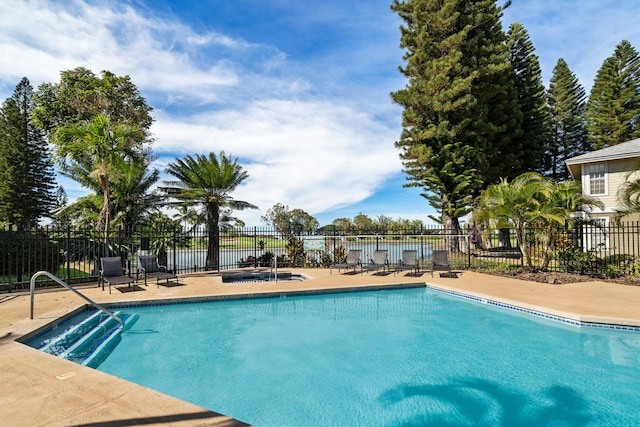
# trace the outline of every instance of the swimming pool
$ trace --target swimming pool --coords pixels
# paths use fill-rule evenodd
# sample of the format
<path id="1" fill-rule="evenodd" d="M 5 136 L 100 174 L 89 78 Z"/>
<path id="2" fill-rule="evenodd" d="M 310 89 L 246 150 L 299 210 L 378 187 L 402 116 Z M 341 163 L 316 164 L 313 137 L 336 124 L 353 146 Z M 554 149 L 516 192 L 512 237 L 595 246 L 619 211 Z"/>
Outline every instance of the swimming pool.
<path id="1" fill-rule="evenodd" d="M 632 426 L 640 421 L 640 332 L 580 328 L 419 288 L 413 289 L 172 305 L 129 307 L 121 309 L 138 317 L 136 324 L 122 334 L 122 340 L 98 369 L 261 427 L 276 426 L 356 425 L 371 426 L 426 425 Z"/>

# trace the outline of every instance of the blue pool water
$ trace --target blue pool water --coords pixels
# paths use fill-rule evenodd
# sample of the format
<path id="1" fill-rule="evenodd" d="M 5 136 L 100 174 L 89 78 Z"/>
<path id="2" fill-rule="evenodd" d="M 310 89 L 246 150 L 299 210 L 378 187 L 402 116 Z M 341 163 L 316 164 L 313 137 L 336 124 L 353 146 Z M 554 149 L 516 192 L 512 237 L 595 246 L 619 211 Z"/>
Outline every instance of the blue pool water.
<path id="1" fill-rule="evenodd" d="M 640 425 L 640 332 L 580 328 L 419 288 L 415 289 L 128 308 L 124 311 L 139 315 L 136 324 L 122 334 L 122 340 L 98 369 L 258 426 L 629 426 Z"/>

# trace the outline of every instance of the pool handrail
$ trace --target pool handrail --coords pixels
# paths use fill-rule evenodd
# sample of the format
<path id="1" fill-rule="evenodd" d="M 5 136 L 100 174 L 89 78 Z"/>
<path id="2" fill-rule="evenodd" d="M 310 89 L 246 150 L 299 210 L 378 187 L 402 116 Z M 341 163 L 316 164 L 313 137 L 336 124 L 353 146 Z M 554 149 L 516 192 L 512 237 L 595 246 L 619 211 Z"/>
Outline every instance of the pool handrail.
<path id="1" fill-rule="evenodd" d="M 38 271 L 31 277 L 30 284 L 30 319 L 34 319 L 34 306 L 35 284 L 35 279 L 40 276 L 46 276 L 53 280 L 64 287 L 72 291 L 79 296 L 88 302 L 97 309 L 103 312 L 114 319 L 120 323 L 122 323 L 121 319 L 113 313 L 108 310 L 81 293 L 51 273 L 46 271 Z"/>

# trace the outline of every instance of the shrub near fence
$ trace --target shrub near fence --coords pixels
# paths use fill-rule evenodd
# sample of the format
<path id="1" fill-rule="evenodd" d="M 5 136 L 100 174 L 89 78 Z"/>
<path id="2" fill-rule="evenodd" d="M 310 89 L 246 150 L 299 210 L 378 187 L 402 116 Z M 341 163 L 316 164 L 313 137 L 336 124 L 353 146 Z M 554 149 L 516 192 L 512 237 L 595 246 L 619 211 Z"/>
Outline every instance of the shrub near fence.
<path id="1" fill-rule="evenodd" d="M 362 249 L 362 262 L 367 262 L 375 250 L 388 249 L 390 263 L 395 264 L 401 259 L 403 249 L 414 249 L 426 269 L 433 249 L 449 249 L 453 267 L 459 269 L 479 268 L 486 269 L 524 268 L 526 263 L 512 233 L 482 232 L 478 237 L 468 230 L 457 233 L 438 227 L 425 227 L 415 230 L 382 229 L 364 230 L 324 230 L 312 235 L 300 235 L 284 238 L 271 228 L 253 227 L 222 229 L 220 233 L 219 269 L 270 267 L 275 260 L 280 267 L 327 266 L 345 256 L 349 249 Z M 0 230 L 0 292 L 27 288 L 31 275 L 40 270 L 49 271 L 71 284 L 97 281 L 99 260 L 102 256 L 120 256 L 129 274 L 135 275 L 138 267 L 137 255 L 151 253 L 158 255 L 160 263 L 178 273 L 203 272 L 207 251 L 207 233 L 205 229 L 154 230 L 110 231 L 105 247 L 105 234 L 88 229 L 42 227 L 31 231 Z M 587 226 L 556 236 L 550 247 L 551 258 L 547 269 L 608 277 L 625 274 L 634 274 L 640 253 L 640 225 L 634 223 L 599 227 Z M 535 266 L 539 268 L 545 246 L 534 230 L 529 230 L 527 247 Z M 55 285 L 43 277 L 38 286 Z"/>

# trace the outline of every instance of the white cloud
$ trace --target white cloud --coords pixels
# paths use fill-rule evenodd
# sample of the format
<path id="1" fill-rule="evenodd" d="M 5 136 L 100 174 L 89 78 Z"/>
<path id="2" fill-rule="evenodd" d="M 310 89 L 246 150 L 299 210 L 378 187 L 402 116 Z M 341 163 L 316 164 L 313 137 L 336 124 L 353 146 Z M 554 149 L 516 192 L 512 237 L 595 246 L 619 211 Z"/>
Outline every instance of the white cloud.
<path id="1" fill-rule="evenodd" d="M 365 114 L 349 107 L 323 102 L 270 100 L 252 103 L 243 110 L 210 111 L 187 119 L 177 119 L 161 114 L 152 130 L 159 140 L 154 147 L 160 152 L 181 154 L 217 152 L 222 151 L 237 158 L 249 174 L 249 180 L 233 194 L 238 199 L 248 201 L 259 206 L 262 212 L 246 212 L 238 215 L 244 218 L 258 217 L 276 203 L 282 203 L 294 208 L 300 208 L 312 214 L 358 202 L 372 195 L 387 178 L 399 172 L 401 165 L 393 144 L 395 132 L 377 123 Z"/>
<path id="2" fill-rule="evenodd" d="M 222 54 L 197 58 L 197 51 L 205 46 L 215 49 L 245 49 L 247 45 L 215 33 L 199 34 L 177 22 L 142 16 L 129 6 L 90 5 L 78 0 L 65 3 L 32 0 L 28 1 L 8 1 L 0 3 L 0 44 L 4 53 L 0 58 L 0 79 L 18 81 L 24 74 L 36 82 L 57 81 L 60 71 L 82 66 L 97 72 L 107 69 L 121 75 L 128 74 L 139 87 L 185 98 L 193 98 L 207 102 L 217 100 L 220 91 L 238 84 L 239 79 L 237 73 Z"/>

